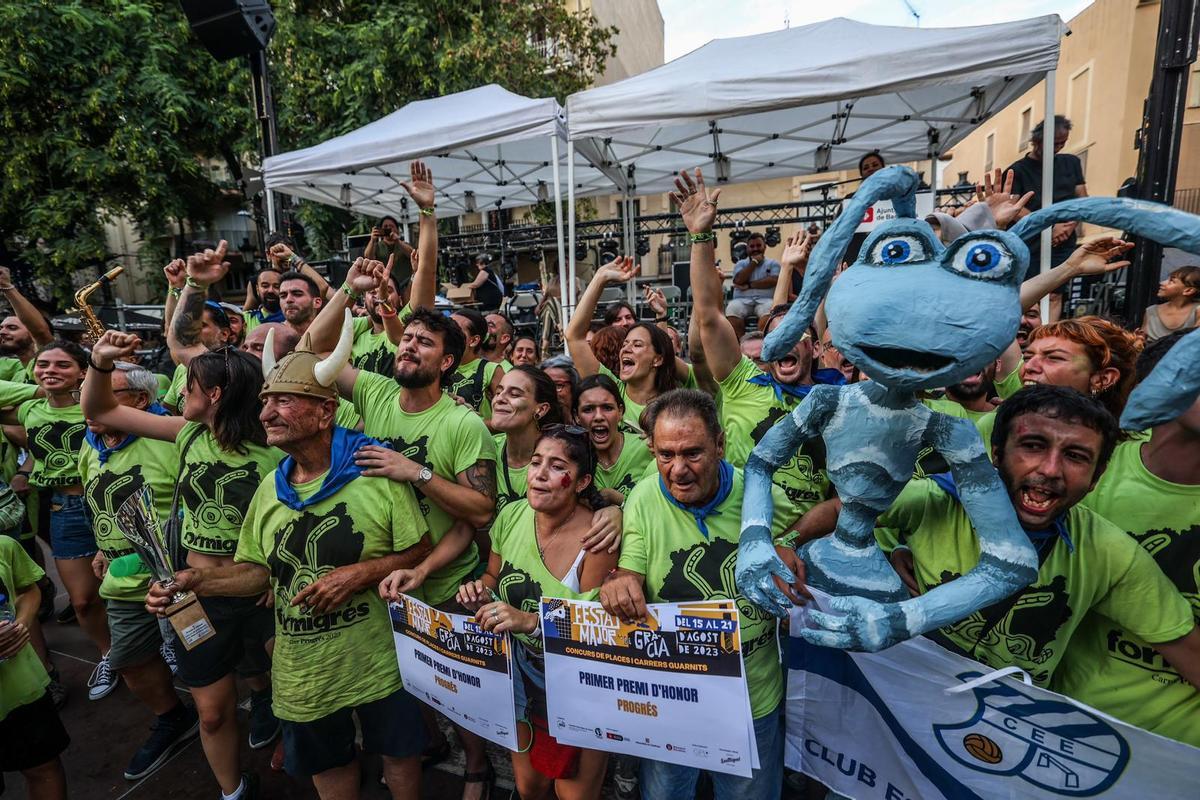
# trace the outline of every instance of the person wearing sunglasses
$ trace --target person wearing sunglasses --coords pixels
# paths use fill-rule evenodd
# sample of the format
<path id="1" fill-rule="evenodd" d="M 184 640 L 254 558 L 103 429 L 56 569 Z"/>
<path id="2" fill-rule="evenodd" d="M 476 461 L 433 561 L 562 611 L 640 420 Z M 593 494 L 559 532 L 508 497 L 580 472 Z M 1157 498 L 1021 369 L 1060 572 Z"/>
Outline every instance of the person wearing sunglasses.
<path id="1" fill-rule="evenodd" d="M 181 416 L 160 416 L 121 405 L 112 390 L 113 362 L 128 359 L 141 342 L 133 335 L 108 330 L 93 347 L 91 367 L 80 398 L 88 419 L 139 436 L 177 442 L 180 470 L 181 542 L 189 568 L 232 566 L 246 508 L 262 480 L 283 458 L 284 453 L 270 446 L 260 419 L 262 375 L 260 360 L 229 345 L 194 355 L 189 361 Z M 267 747 L 278 735 L 281 726 L 271 711 L 270 662 L 264 647 L 275 631 L 272 611 L 255 598 L 207 596 L 200 600 L 217 634 L 190 651 L 177 647 L 178 677 L 190 687 L 200 718 L 201 741 L 216 779 L 225 797 L 253 797 L 256 776 L 241 771 L 237 737 L 235 670 L 244 676 L 251 689 L 250 747 Z M 188 283 L 171 324 L 183 327 L 181 339 L 196 335 L 207 287 L 225 274 L 222 250 L 194 254 L 187 262 Z"/>
<path id="2" fill-rule="evenodd" d="M 585 430 L 574 426 L 550 425 L 542 430 L 528 468 L 525 498 L 509 504 L 501 511 L 492 527 L 493 546 L 484 578 L 466 583 L 458 591 L 458 601 L 475 615 L 476 621 L 487 631 L 513 634 L 519 675 L 515 682 L 517 710 L 521 751 L 510 753 L 518 792 L 521 797 L 544 797 L 551 793 L 566 800 L 600 797 L 608 755 L 604 751 L 583 749 L 559 744 L 549 732 L 546 716 L 545 671 L 538 607 L 542 596 L 595 601 L 604 576 L 616 566 L 618 554 L 586 547 L 594 508 L 605 503 L 593 485 L 596 455 Z M 387 580 L 380 590 L 388 593 Z"/>

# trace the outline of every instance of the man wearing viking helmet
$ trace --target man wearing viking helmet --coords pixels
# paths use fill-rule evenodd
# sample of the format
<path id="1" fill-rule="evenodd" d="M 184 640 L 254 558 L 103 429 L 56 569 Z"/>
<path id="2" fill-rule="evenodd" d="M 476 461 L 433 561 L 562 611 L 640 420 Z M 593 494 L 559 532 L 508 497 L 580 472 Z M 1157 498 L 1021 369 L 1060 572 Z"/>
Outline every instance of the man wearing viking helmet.
<path id="1" fill-rule="evenodd" d="M 403 690 L 396 666 L 388 610 L 374 588 L 391 570 L 416 566 L 430 550 L 428 534 L 410 486 L 386 479 L 363 476 L 353 453 L 375 440 L 334 424 L 337 404 L 336 376 L 350 356 L 353 333 L 350 315 L 346 312 L 340 340 L 329 357 L 317 356 L 306 337 L 295 352 L 275 363 L 272 335 L 264 346 L 263 423 L 269 443 L 289 455 L 264 479 L 246 511 L 233 567 L 181 570 L 171 592 L 190 589 L 198 594 L 253 595 L 270 587 L 275 597 L 274 710 L 283 723 L 285 769 L 294 776 L 311 776 L 321 797 L 356 797 L 359 784 L 354 715 L 363 733 L 363 749 L 383 756 L 385 776 L 394 798 L 416 798 L 419 792 L 420 762 L 425 736 L 417 701 Z M 171 593 L 156 586 L 147 602 L 157 610 L 165 608 Z"/>

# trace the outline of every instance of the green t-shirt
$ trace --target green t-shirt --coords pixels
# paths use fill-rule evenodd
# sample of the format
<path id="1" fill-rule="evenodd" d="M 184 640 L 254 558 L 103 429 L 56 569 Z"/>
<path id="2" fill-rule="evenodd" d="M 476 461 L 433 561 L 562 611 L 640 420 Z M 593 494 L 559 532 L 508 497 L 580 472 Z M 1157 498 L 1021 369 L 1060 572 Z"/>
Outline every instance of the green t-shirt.
<path id="1" fill-rule="evenodd" d="M 1177 671 L 1144 639 L 1101 615 L 1090 615 L 1078 629 L 1054 677 L 1054 689 L 1144 729 L 1200 747 L 1200 691 L 1182 679 Z M 1189 604 L 1194 620 L 1200 624 L 1200 486 L 1170 483 L 1152 474 L 1142 462 L 1140 440 L 1119 444 L 1103 477 L 1082 503 L 1123 530 L 1152 557 Z"/>
<path id="2" fill-rule="evenodd" d="M 176 480 L 178 450 L 173 443 L 137 436 L 132 443 L 110 453 L 106 462 L 101 466 L 98 450 L 85 442 L 79 453 L 79 468 L 84 487 L 84 496 L 91 513 L 93 530 L 99 550 L 111 561 L 134 553 L 114 515 L 121 505 L 148 483 L 153 494 L 160 525 L 168 522 Z M 148 569 L 134 575 L 118 577 L 110 568 L 98 590 L 103 599 L 131 602 L 144 602 L 150 577 Z"/>
<path id="3" fill-rule="evenodd" d="M 244 512 L 263 479 L 284 458 L 284 453 L 272 447 L 243 442 L 246 453 L 228 452 L 221 449 L 212 433 L 200 423 L 187 422 L 178 435 L 176 441 L 178 447 L 188 446 L 183 461 L 180 495 L 184 516 L 181 531 L 181 540 L 184 548 L 198 553 L 220 556 L 232 556 L 237 548 Z"/>
<path id="4" fill-rule="evenodd" d="M 509 504 L 526 498 L 528 463 L 521 467 L 512 467 L 507 464 L 504 451 L 507 436 L 504 432 L 493 436 L 495 448 L 497 483 L 497 514 Z"/>
<path id="5" fill-rule="evenodd" d="M 38 390 L 36 385 L 20 381 L 0 380 L 0 408 L 8 408 L 17 406 L 36 397 Z"/>
<path id="6" fill-rule="evenodd" d="M 334 419 L 335 425 L 349 429 L 356 430 L 362 421 L 361 416 L 352 403 L 344 398 L 339 397 Z"/>
<path id="7" fill-rule="evenodd" d="M 995 422 L 995 412 L 992 411 L 974 420 L 976 426 L 984 443 L 986 451 L 991 454 L 992 450 L 991 437 Z"/>
<path id="8" fill-rule="evenodd" d="M 369 317 L 357 317 L 353 319 L 354 338 L 350 361 L 350 365 L 361 370 L 365 370 L 389 377 L 394 375 L 395 356 L 397 347 L 390 340 L 386 331 L 374 332 L 372 323 Z"/>
<path id="9" fill-rule="evenodd" d="M 0 380 L 21 383 L 36 384 L 33 374 L 34 358 L 27 364 L 23 363 L 18 359 L 10 357 L 0 357 Z"/>
<path id="10" fill-rule="evenodd" d="M 975 422 L 985 415 L 993 412 L 995 410 L 983 411 L 974 411 L 966 408 L 958 402 L 948 397 L 941 398 L 927 398 L 920 401 L 929 409 L 952 417 L 964 419 Z"/>
<path id="11" fill-rule="evenodd" d="M 994 381 L 993 385 L 996 391 L 996 395 L 1003 400 L 1010 397 L 1022 388 L 1022 383 L 1020 375 L 1023 364 L 1023 359 L 1020 359 L 1012 371 L 1007 375 Z"/>
<path id="12" fill-rule="evenodd" d="M 705 539 L 692 515 L 664 497 L 658 481 L 644 480 L 633 489 L 624 507 L 622 548 L 618 566 L 644 575 L 646 601 L 652 603 L 734 599 L 738 605 L 746 676 L 752 713 L 756 719 L 776 709 L 783 696 L 783 675 L 780 667 L 775 618 L 740 595 L 733 577 L 742 525 L 743 473 L 735 467 L 731 493 L 706 520 L 710 535 Z M 777 536 L 795 521 L 789 502 L 778 487 L 772 487 L 774 506 L 772 533 Z"/>
<path id="13" fill-rule="evenodd" d="M 446 393 L 430 408 L 418 413 L 406 413 L 400 406 L 401 387 L 393 380 L 367 371 L 359 371 L 353 394 L 354 405 L 364 419 L 364 434 L 390 443 L 396 450 L 448 480 L 456 481 L 459 474 L 482 460 L 495 462 L 495 446 L 490 433 L 479 416 L 466 407 L 459 405 Z M 473 541 L 457 559 L 429 577 L 423 587 L 427 602 L 436 606 L 452 597 L 463 579 L 477 567 L 479 559 L 478 549 Z M 454 520 L 451 515 L 417 489 L 415 493 L 434 545 L 452 528 Z"/>
<path id="14" fill-rule="evenodd" d="M 171 379 L 170 385 L 162 399 L 162 404 L 169 408 L 174 412 L 178 412 L 180 408 L 183 392 L 185 388 L 187 376 L 187 366 L 179 363 L 176 367 Z"/>
<path id="15" fill-rule="evenodd" d="M 1054 540 L 1034 583 L 1021 591 L 1019 597 L 999 622 L 988 629 L 988 608 L 940 630 L 940 638 L 974 658 L 995 668 L 1019 666 L 1041 687 L 1049 683 L 1074 632 L 1092 612 L 1105 615 L 1151 642 L 1170 641 L 1186 634 L 1194 624 L 1189 606 L 1147 553 L 1120 529 L 1085 507 L 1076 504 L 1067 514 L 1066 527 L 1075 549 L 1073 553 L 1061 539 Z M 962 576 L 979 562 L 979 544 L 969 518 L 961 503 L 930 480 L 912 480 L 878 522 L 880 526 L 894 528 L 913 553 L 917 582 L 922 592 Z"/>
<path id="16" fill-rule="evenodd" d="M 607 468 L 597 463 L 595 474 L 595 483 L 598 489 L 613 489 L 619 492 L 627 499 L 636 484 L 645 477 L 658 474 L 654 457 L 642 438 L 638 434 L 624 433 L 621 452 L 611 467 Z"/>
<path id="17" fill-rule="evenodd" d="M 750 383 L 749 379 L 762 373 L 752 360 L 744 356 L 734 370 L 719 383 L 722 398 L 720 421 L 725 433 L 726 458 L 736 467 L 743 468 L 754 447 L 778 420 L 792 411 L 802 401 L 785 394 L 783 401 L 777 398 L 772 386 Z M 773 483 L 782 490 L 790 502 L 788 518 L 794 520 L 828 497 L 830 484 L 825 469 L 825 450 L 823 441 L 818 437 L 809 441 L 773 474 Z"/>
<path id="18" fill-rule="evenodd" d="M 460 364 L 456 369 L 447 392 L 460 398 L 483 419 L 489 419 L 491 415 L 491 407 L 487 392 L 496 371 L 501 366 L 497 363 L 478 358 L 468 364 Z"/>
<path id="19" fill-rule="evenodd" d="M 29 481 L 33 487 L 48 488 L 75 485 L 81 483 L 77 458 L 87 430 L 80 406 L 76 404 L 64 407 L 51 407 L 46 398 L 36 398 L 20 405 L 18 409 L 18 420 L 27 431 L 29 451 L 35 461 Z"/>
<path id="20" fill-rule="evenodd" d="M 44 693 L 49 683 L 49 677 L 31 644 L 27 643 L 15 655 L 0 663 L 0 720 L 5 719 L 11 711 L 38 700 Z M 9 608 L 15 613 L 16 609 L 15 595 L 41 579 L 45 573 L 29 557 L 16 540 L 5 536 L 0 536 L 0 593 L 6 595 Z"/>
<path id="21" fill-rule="evenodd" d="M 508 504 L 497 517 L 491 529 L 493 549 L 501 558 L 497 593 L 503 601 L 526 613 L 538 613 L 541 597 L 592 601 L 598 597 L 599 586 L 586 592 L 572 591 L 547 569 L 538 550 L 535 532 L 535 513 L 525 498 Z M 542 641 L 524 634 L 514 634 L 519 640 L 536 652 L 542 652 Z"/>
<path id="22" fill-rule="evenodd" d="M 269 472 L 256 490 L 245 518 L 234 560 L 268 567 L 274 596 L 276 642 L 272 656 L 273 708 L 279 718 L 296 722 L 314 721 L 340 709 L 373 702 L 401 688 L 389 613 L 374 584 L 361 589 L 340 606 L 318 617 L 290 603 L 300 590 L 336 568 L 384 557 L 413 547 L 426 532 L 410 487 L 384 478 L 359 477 L 323 499 L 297 512 L 277 499 L 274 469 Z M 301 499 L 308 499 L 320 489 L 327 474 L 294 488 Z"/>

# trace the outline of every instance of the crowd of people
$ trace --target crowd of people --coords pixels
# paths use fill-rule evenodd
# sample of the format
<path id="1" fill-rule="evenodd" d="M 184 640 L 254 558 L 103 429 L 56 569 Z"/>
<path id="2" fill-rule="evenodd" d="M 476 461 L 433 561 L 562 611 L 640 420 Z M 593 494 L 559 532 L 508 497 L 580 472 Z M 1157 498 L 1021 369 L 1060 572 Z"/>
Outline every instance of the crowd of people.
<path id="1" fill-rule="evenodd" d="M 404 186 L 421 213 L 415 249 L 399 239 L 395 219 L 384 218 L 338 288 L 277 237 L 242 309 L 210 297 L 229 271 L 223 244 L 168 264 L 164 326 L 175 370 L 168 387 L 138 361 L 138 337 L 111 330 L 86 347 L 60 338 L 0 269 L 0 287 L 15 313 L 0 323 L 1 478 L 0 591 L 14 616 L 0 625 L 0 771 L 21 773 L 33 799 L 68 796 L 61 756 L 70 740 L 57 712 L 66 696 L 40 626 L 54 610 L 41 547 L 46 542 L 74 616 L 97 653 L 88 698 L 99 702 L 123 681 L 153 721 L 152 735 L 129 755 L 125 779 L 146 777 L 197 735 L 223 800 L 258 797 L 258 777 L 241 762 L 239 743 L 276 748 L 271 766 L 311 779 L 322 798 L 358 797 L 361 752 L 382 757 L 384 780 L 394 798 L 418 797 L 422 766 L 444 759 L 452 747 L 434 713 L 402 688 L 386 603 L 406 593 L 514 639 L 520 748 L 510 755 L 520 797 L 597 798 L 611 768 L 619 791 L 652 800 L 693 796 L 699 770 L 561 745 L 548 725 L 538 600 L 544 596 L 598 601 L 621 620 L 644 620 L 648 603 L 741 598 L 733 577 L 742 519 L 744 467 L 757 442 L 814 389 L 871 380 L 836 349 L 825 312 L 787 354 L 765 363 L 760 352 L 800 287 L 817 236 L 801 229 L 771 261 L 763 237 L 750 238 L 747 259 L 726 276 L 716 266 L 713 225 L 718 199 L 684 177 L 677 200 L 691 239 L 692 302 L 684 331 L 673 326 L 662 292 L 646 289 L 646 319 L 627 301 L 599 308 L 605 286 L 630 282 L 639 269 L 627 256 L 598 267 L 563 333 L 568 355 L 546 353 L 497 309 L 485 263 L 472 287 L 486 295 L 486 306 L 436 312 L 437 240 L 432 175 L 416 161 Z M 1048 273 L 1032 274 L 1021 287 L 1022 331 L 1001 357 L 977 375 L 923 399 L 930 409 L 974 422 L 1038 555 L 1038 578 L 1016 595 L 937 632 L 937 642 L 989 665 L 1021 667 L 1032 680 L 1158 734 L 1200 747 L 1200 402 L 1153 430 L 1124 435 L 1116 422 L 1131 390 L 1196 322 L 1200 267 L 1172 271 L 1142 332 L 1094 316 L 1041 322 L 1037 303 L 1072 279 L 1120 269 L 1129 244 L 1105 237 L 1073 246 Z M 979 558 L 977 537 L 943 462 L 927 452 L 893 507 L 876 522 L 876 538 L 911 594 L 918 595 L 967 572 Z M 714 798 L 778 798 L 784 778 L 784 682 L 775 617 L 743 600 L 738 607 L 759 766 L 749 778 L 712 773 Z M 805 601 L 797 546 L 830 533 L 841 510 L 819 438 L 802 447 L 772 478 L 773 538 L 779 556 L 797 573 L 788 596 Z M 147 485 L 179 556 L 173 587 L 158 583 L 124 535 L 117 509 Z M 176 592 L 195 592 L 215 635 L 188 650 L 163 619 Z M 462 800 L 491 797 L 496 774 L 481 736 L 455 728 L 466 762 Z M 973 210 L 1001 229 L 1015 222 L 1031 198 L 991 175 Z M 238 677 L 251 694 L 248 723 L 238 721 Z M 949 241 L 958 229 L 939 213 L 930 228 Z M 884 167 L 879 154 L 867 154 L 863 173 Z M 176 679 L 191 690 L 188 704 L 175 692 Z"/>

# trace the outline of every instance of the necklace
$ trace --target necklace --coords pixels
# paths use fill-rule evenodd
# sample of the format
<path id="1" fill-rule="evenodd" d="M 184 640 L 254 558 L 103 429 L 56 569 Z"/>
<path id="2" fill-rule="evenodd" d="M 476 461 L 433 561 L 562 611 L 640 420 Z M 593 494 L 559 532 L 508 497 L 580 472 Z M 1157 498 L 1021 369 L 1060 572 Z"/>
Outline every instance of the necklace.
<path id="1" fill-rule="evenodd" d="M 545 551 L 546 547 L 541 542 L 541 536 L 537 529 L 537 519 L 535 515 L 534 526 L 535 542 L 540 558 L 544 561 Z M 564 525 L 570 522 L 578 511 L 578 505 L 576 505 L 572 512 L 562 524 Z M 552 530 L 548 538 L 553 538 L 553 536 L 563 525 L 559 525 Z"/>

